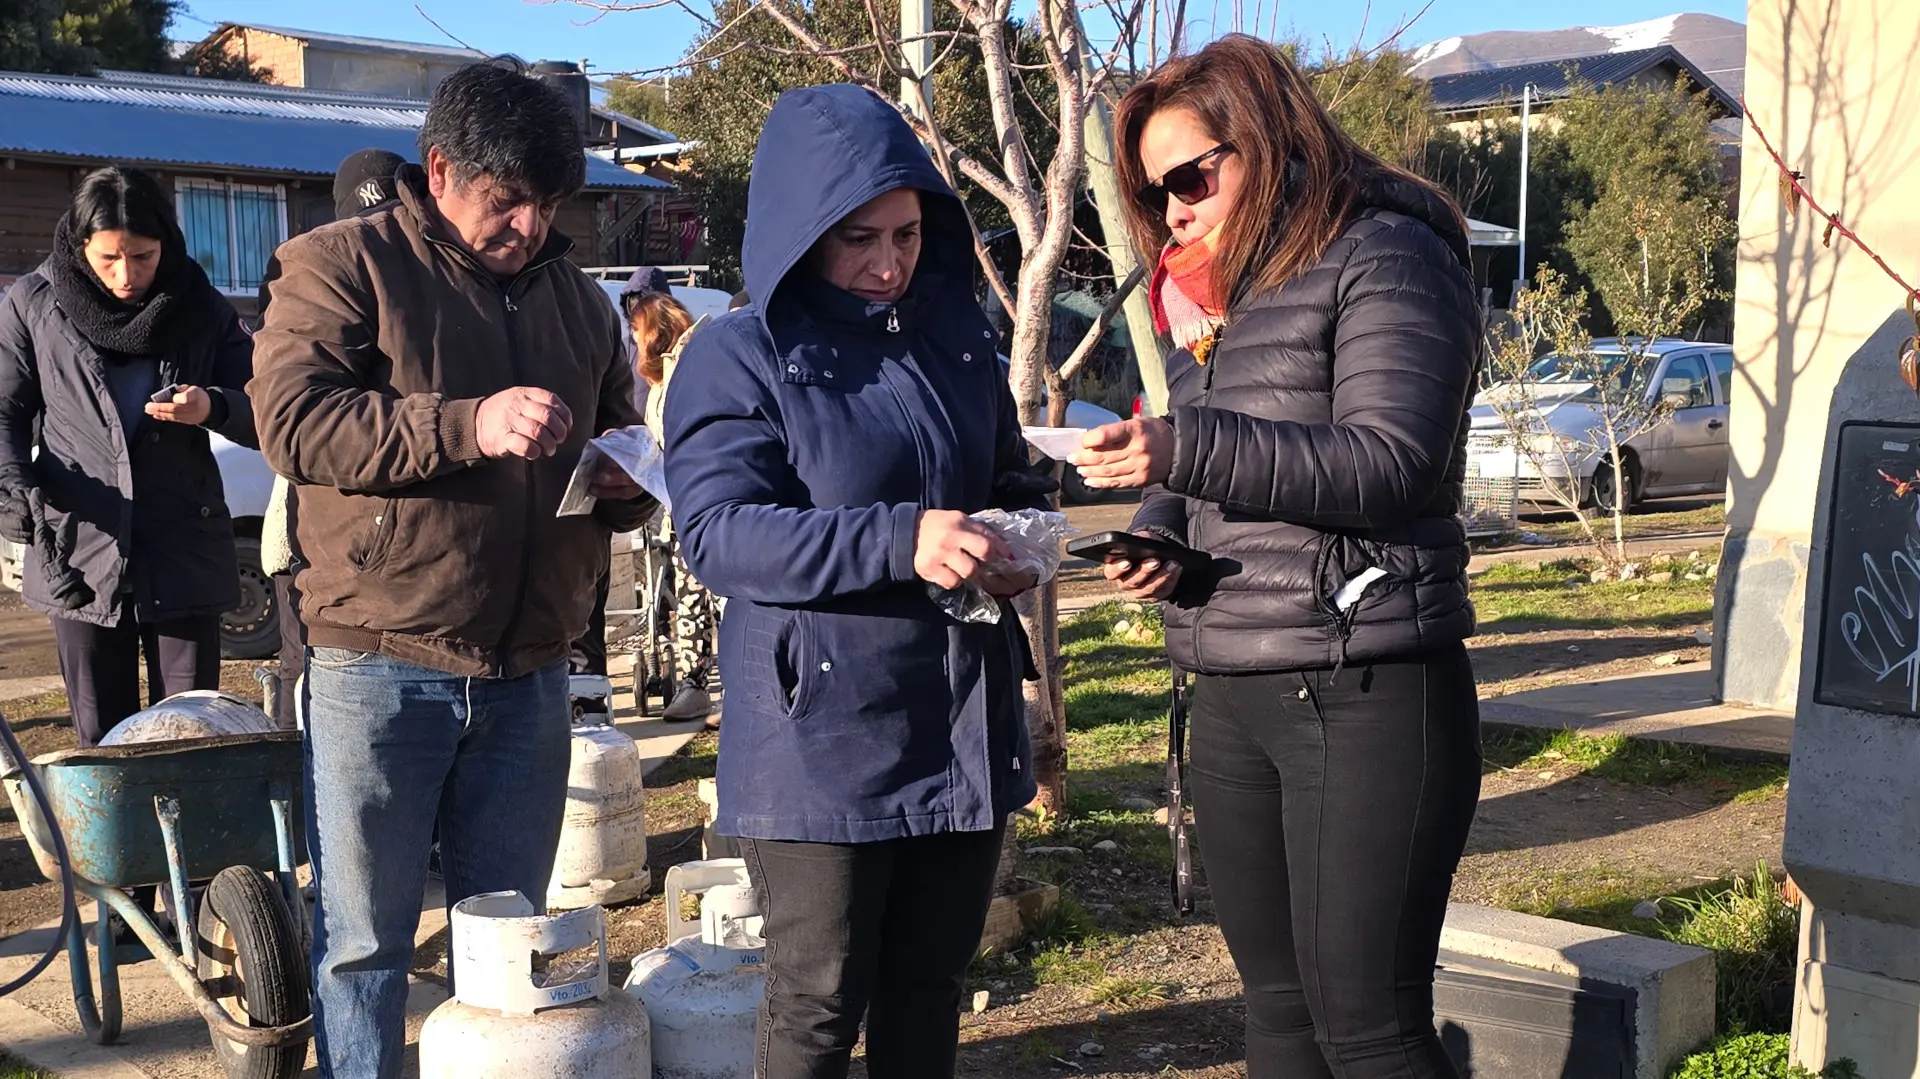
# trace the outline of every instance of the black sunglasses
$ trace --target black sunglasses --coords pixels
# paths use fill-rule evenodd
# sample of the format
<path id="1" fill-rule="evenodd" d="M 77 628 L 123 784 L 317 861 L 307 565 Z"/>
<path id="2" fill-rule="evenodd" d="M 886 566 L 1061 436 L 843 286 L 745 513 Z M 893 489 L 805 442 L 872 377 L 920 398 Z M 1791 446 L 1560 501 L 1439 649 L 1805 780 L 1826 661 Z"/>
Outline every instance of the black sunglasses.
<path id="1" fill-rule="evenodd" d="M 1168 170 L 1158 182 L 1147 184 L 1135 196 L 1143 206 L 1156 213 L 1164 213 L 1169 193 L 1186 205 L 1192 205 L 1214 194 L 1213 173 L 1201 168 L 1202 164 L 1222 154 L 1234 152 L 1234 147 L 1229 143 L 1223 143 Z"/>

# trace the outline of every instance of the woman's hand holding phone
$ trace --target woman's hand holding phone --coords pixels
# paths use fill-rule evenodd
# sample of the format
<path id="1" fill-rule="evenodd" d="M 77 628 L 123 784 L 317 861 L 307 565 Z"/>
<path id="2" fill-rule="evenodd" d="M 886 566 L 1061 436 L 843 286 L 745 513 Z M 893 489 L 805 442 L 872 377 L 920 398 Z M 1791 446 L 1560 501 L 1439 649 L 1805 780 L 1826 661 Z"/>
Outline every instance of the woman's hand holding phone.
<path id="1" fill-rule="evenodd" d="M 1183 569 L 1177 562 L 1147 559 L 1136 562 L 1114 554 L 1104 564 L 1103 571 L 1107 580 L 1114 583 L 1127 598 L 1144 602 L 1162 602 L 1171 597 L 1177 589 Z"/>

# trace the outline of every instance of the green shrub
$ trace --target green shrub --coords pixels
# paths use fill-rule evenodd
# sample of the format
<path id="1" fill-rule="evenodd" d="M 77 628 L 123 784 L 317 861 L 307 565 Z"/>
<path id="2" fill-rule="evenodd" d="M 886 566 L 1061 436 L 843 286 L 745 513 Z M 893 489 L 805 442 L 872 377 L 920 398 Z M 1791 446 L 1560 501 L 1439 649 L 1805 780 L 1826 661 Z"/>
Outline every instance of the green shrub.
<path id="1" fill-rule="evenodd" d="M 1750 876 L 1736 879 L 1731 890 L 1694 899 L 1670 898 L 1663 902 L 1685 912 L 1685 921 L 1666 932 L 1676 942 L 1711 949 L 1716 955 L 1717 1028 L 1733 1034 L 1778 1031 L 1781 1017 L 1774 1014 L 1773 997 L 1776 988 L 1791 983 L 1797 957 L 1798 911 L 1784 902 L 1779 884 L 1763 861 Z"/>
<path id="2" fill-rule="evenodd" d="M 1861 1079 L 1855 1065 L 1847 1059 L 1836 1060 L 1817 1073 L 1789 1064 L 1789 1036 L 1785 1034 L 1751 1034 L 1723 1039 L 1707 1049 L 1688 1057 L 1673 1074 L 1672 1079 Z"/>

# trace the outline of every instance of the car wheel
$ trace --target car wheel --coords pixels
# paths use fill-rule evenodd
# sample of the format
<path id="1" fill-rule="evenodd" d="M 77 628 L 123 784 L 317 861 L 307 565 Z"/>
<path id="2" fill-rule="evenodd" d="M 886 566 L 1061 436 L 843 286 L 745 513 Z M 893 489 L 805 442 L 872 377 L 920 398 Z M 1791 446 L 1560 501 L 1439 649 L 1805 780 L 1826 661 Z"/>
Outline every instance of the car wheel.
<path id="1" fill-rule="evenodd" d="M 1616 502 L 1615 475 L 1610 463 L 1603 462 L 1598 466 L 1592 480 L 1591 497 L 1593 508 L 1605 514 L 1611 514 Z M 1624 510 L 1629 513 L 1636 509 L 1641 500 L 1637 461 L 1631 455 L 1623 454 L 1622 463 L 1627 483 L 1624 502 Z"/>
<path id="2" fill-rule="evenodd" d="M 239 567 L 240 603 L 222 618 L 222 648 L 225 658 L 236 660 L 264 659 L 277 655 L 280 643 L 279 613 L 274 580 L 263 571 L 260 540 L 252 537 L 236 537 L 235 544 Z"/>
<path id="3" fill-rule="evenodd" d="M 1108 496 L 1104 490 L 1090 487 L 1074 466 L 1066 465 L 1062 467 L 1061 482 L 1061 496 L 1064 503 L 1072 505 L 1088 505 L 1102 503 Z"/>

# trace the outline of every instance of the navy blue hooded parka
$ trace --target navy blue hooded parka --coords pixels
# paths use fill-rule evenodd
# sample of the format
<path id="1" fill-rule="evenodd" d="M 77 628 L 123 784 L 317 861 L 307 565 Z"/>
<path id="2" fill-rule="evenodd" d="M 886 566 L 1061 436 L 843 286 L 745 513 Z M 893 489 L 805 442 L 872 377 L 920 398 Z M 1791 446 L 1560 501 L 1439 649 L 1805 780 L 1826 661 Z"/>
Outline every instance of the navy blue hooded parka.
<path id="1" fill-rule="evenodd" d="M 877 97 L 851 84 L 786 92 L 769 114 L 753 163 L 743 261 L 750 304 L 692 337 L 678 365 L 665 408 L 667 478 L 687 560 L 694 575 L 728 602 L 720 636 L 727 691 L 718 768 L 718 832 L 746 838 L 847 843 L 991 828 L 1034 796 L 1019 687 L 1032 663 L 1016 618 L 1004 611 L 1000 625 L 961 625 L 941 611 L 913 570 L 917 525 L 922 509 L 1038 508 L 1043 500 L 1003 481 L 1029 467 L 1016 412 L 996 351 L 996 336 L 972 294 L 972 245 L 963 209 L 901 117 Z M 911 286 L 897 305 L 871 303 L 826 283 L 801 263 L 830 227 L 874 198 L 901 187 L 922 192 L 923 248 Z"/>

